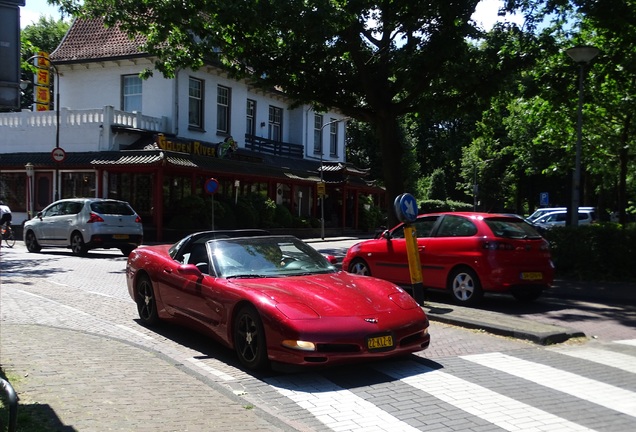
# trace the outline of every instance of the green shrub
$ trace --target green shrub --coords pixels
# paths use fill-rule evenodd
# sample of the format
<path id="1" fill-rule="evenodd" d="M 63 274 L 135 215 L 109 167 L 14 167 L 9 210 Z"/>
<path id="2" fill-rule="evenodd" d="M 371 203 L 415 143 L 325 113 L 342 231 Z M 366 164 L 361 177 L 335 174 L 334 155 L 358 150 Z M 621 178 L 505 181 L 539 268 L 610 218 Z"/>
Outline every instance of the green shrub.
<path id="1" fill-rule="evenodd" d="M 254 206 L 254 201 L 248 197 L 240 197 L 238 201 L 234 208 L 237 219 L 237 228 L 257 228 L 260 226 L 259 215 L 258 211 Z"/>
<path id="2" fill-rule="evenodd" d="M 274 227 L 279 228 L 288 228 L 292 227 L 293 223 L 293 217 L 289 209 L 284 205 L 276 205 L 274 219 Z"/>
<path id="3" fill-rule="evenodd" d="M 429 213 L 449 211 L 473 211 L 473 205 L 471 204 L 457 201 L 447 200 L 425 200 L 420 202 L 419 207 L 419 213 Z"/>
<path id="4" fill-rule="evenodd" d="M 544 235 L 551 245 L 552 254 L 557 273 L 561 276 L 595 280 L 636 280 L 636 269 L 633 263 L 636 250 L 636 228 L 626 227 L 611 222 L 574 227 L 556 227 L 547 231 Z"/>

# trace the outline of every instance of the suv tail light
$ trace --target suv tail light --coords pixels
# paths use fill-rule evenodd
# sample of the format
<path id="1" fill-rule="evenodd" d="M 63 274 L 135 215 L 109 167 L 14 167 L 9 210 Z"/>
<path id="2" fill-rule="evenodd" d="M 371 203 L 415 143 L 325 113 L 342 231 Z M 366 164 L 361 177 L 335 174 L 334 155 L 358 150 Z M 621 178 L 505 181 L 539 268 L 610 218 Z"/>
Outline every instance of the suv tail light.
<path id="1" fill-rule="evenodd" d="M 92 212 L 91 212 L 89 216 L 89 218 L 87 222 L 88 223 L 104 222 L 103 218 L 97 214 Z"/>

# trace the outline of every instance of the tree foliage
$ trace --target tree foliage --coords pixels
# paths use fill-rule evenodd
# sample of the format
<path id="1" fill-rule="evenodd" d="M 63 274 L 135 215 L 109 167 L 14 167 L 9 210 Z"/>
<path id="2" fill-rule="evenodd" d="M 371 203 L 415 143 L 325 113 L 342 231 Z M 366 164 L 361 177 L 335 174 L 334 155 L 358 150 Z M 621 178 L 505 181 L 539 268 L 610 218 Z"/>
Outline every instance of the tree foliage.
<path id="1" fill-rule="evenodd" d="M 382 154 L 382 177 L 387 190 L 388 202 L 404 191 L 409 173 L 402 165 L 412 146 L 404 141 L 406 137 L 400 123 L 407 114 L 430 115 L 433 107 L 441 109 L 464 105 L 466 101 L 486 96 L 510 67 L 524 62 L 526 57 L 509 56 L 496 44 L 509 42 L 507 38 L 493 38 L 489 49 L 478 49 L 474 42 L 485 36 L 470 19 L 479 0 L 438 0 L 423 2 L 408 0 L 380 2 L 365 0 L 305 0 L 226 1 L 128 0 L 57 0 L 66 10 L 92 17 L 102 17 L 108 25 L 118 25 L 130 34 L 144 34 L 149 42 L 142 48 L 158 57 L 156 68 L 170 78 L 178 68 L 198 68 L 209 62 L 220 62 L 234 77 L 250 79 L 254 85 L 268 88 L 279 87 L 298 103 L 310 103 L 318 109 L 334 108 L 355 119 L 370 124 Z"/>

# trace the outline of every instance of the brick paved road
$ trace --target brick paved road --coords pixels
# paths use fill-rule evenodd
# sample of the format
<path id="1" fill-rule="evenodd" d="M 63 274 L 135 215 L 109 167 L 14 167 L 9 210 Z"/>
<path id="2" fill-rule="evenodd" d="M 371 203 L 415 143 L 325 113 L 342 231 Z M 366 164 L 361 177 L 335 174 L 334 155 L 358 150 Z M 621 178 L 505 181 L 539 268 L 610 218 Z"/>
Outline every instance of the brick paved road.
<path id="1" fill-rule="evenodd" d="M 418 356 L 399 361 L 340 368 L 319 373 L 250 375 L 241 370 L 232 352 L 184 329 L 164 325 L 152 331 L 137 324 L 135 304 L 128 298 L 124 277 L 125 259 L 114 252 L 96 253 L 85 259 L 75 258 L 60 250 L 28 255 L 21 246 L 11 250 L 1 250 L 1 310 L 0 357 L 3 367 L 24 376 L 28 399 L 54 414 L 63 430 L 91 431 L 280 430 L 320 431 L 341 430 L 454 430 L 471 431 L 508 430 L 634 430 L 636 422 L 632 408 L 636 405 L 636 347 L 629 341 L 618 343 L 583 342 L 545 349 L 532 344 L 435 323 L 431 327 L 433 338 L 431 348 Z M 509 425 L 525 425 L 515 429 Z"/>

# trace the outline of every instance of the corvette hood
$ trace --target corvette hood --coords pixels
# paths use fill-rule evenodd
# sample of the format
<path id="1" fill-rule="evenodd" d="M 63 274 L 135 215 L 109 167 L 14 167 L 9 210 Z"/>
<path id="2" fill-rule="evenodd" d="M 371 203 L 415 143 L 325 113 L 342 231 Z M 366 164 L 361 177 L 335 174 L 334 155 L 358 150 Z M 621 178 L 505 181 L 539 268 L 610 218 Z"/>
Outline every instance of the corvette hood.
<path id="1" fill-rule="evenodd" d="M 343 272 L 338 273 L 280 278 L 248 279 L 234 279 L 233 283 L 239 285 L 244 289 L 257 290 L 275 303 L 292 304 L 299 303 L 309 307 L 323 317 L 360 316 L 404 309 L 418 308 L 417 303 L 402 289 L 388 282 L 370 277 L 353 275 Z M 396 298 L 398 302 L 392 301 L 390 297 Z"/>

